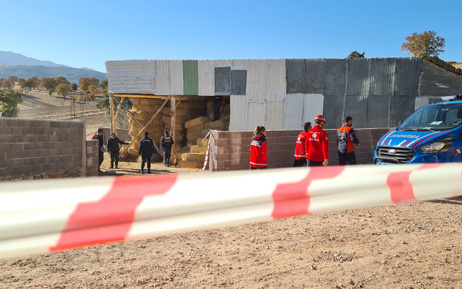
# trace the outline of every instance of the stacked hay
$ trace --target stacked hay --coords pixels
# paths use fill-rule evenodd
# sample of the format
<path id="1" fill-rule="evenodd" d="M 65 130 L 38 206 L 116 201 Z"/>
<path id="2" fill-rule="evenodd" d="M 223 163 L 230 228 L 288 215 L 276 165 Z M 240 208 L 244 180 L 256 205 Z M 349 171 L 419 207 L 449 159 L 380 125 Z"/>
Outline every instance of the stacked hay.
<path id="1" fill-rule="evenodd" d="M 160 99 L 150 99 L 132 98 L 133 105 L 131 111 L 131 112 L 138 121 L 143 124 L 147 123 L 163 104 L 164 100 Z M 130 118 L 129 122 L 131 126 L 129 133 L 133 139 L 136 137 L 135 141 L 132 144 L 128 150 L 128 159 L 138 159 L 138 149 L 140 141 L 144 136 L 144 132 L 142 132 L 137 138 L 137 134 L 142 130 L 142 126 L 137 122 Z M 149 132 L 149 136 L 155 143 L 162 136 L 164 129 L 164 125 L 159 116 L 157 116 L 150 124 L 145 130 L 145 131 Z M 160 161 L 162 158 L 157 153 L 153 159 L 153 161 Z"/>

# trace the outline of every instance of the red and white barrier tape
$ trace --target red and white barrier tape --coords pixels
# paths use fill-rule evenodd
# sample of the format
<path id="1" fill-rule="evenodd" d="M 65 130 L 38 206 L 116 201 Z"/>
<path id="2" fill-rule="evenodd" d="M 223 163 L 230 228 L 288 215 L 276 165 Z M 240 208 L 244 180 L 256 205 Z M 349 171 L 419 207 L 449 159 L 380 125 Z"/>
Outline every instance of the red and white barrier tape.
<path id="1" fill-rule="evenodd" d="M 204 173 L 208 160 L 209 157 L 210 143 L 211 138 L 212 134 L 211 135 L 212 130 L 209 130 L 209 131 L 205 137 L 202 139 L 204 140 L 209 137 L 209 139 L 207 147 L 206 154 L 203 167 L 202 170 L 203 174 Z"/>
<path id="2" fill-rule="evenodd" d="M 0 183 L 0 259 L 34 253 L 40 253 L 163 234 L 203 228 L 275 219 L 326 211 L 347 209 L 462 196 L 462 163 L 386 166 L 341 166 L 306 168 L 296 168 L 225 172 L 206 174 L 86 178 Z"/>

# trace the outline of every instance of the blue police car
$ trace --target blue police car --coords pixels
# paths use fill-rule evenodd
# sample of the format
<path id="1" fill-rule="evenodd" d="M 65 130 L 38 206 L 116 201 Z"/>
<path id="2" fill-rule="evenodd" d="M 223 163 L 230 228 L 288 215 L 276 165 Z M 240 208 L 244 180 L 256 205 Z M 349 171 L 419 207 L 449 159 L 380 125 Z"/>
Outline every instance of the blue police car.
<path id="1" fill-rule="evenodd" d="M 430 163 L 453 162 L 462 162 L 462 101 L 452 101 L 431 104 L 423 107 L 417 110 L 405 120 L 395 129 L 387 133 L 378 141 L 376 149 L 374 153 L 374 163 L 379 165 L 413 163 Z"/>

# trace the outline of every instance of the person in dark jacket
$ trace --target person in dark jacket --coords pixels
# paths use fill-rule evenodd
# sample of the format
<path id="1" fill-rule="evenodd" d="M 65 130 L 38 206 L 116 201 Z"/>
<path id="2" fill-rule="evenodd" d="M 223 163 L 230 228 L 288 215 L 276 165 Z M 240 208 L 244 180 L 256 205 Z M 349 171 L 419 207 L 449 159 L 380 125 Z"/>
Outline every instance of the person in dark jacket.
<path id="1" fill-rule="evenodd" d="M 154 153 L 154 144 L 151 138 L 148 137 L 149 133 L 145 131 L 145 137 L 140 141 L 138 154 L 141 155 L 142 159 L 141 166 L 141 171 L 142 175 L 144 172 L 144 168 L 146 162 L 147 164 L 147 169 L 148 169 L 147 173 L 151 173 L 151 160 L 152 156 Z"/>
<path id="2" fill-rule="evenodd" d="M 266 132 L 266 128 L 263 126 L 257 126 L 254 131 L 254 135 L 251 142 L 250 147 L 250 161 L 249 165 L 251 170 L 256 169 L 266 169 L 268 165 L 267 151 Z"/>
<path id="3" fill-rule="evenodd" d="M 222 102 L 222 96 L 215 96 L 214 101 L 214 121 L 219 120 L 220 116 L 220 110 Z"/>
<path id="4" fill-rule="evenodd" d="M 344 125 L 337 131 L 337 139 L 338 157 L 339 165 L 346 165 L 347 163 L 350 165 L 356 165 L 356 158 L 354 150 L 354 144 L 359 145 L 360 143 L 356 136 L 353 127 L 352 129 L 353 118 L 349 116 L 346 116 Z"/>
<path id="5" fill-rule="evenodd" d="M 111 163 L 110 168 L 114 168 L 114 162 L 116 170 L 118 168 L 119 156 L 120 147 L 119 144 L 123 145 L 124 144 L 129 144 L 123 141 L 122 141 L 117 137 L 115 133 L 112 133 L 111 137 L 108 139 L 107 144 L 108 151 L 110 152 L 111 159 Z"/>
<path id="6" fill-rule="evenodd" d="M 169 132 L 167 131 L 165 131 L 161 141 L 161 144 L 165 151 L 164 154 L 164 163 L 166 167 L 169 167 L 169 163 L 171 155 L 171 151 L 172 147 L 174 144 L 173 138 L 169 136 Z"/>
<path id="7" fill-rule="evenodd" d="M 99 160 L 98 165 L 98 171 L 101 172 L 100 167 L 104 159 L 104 149 L 103 144 L 104 146 L 103 135 L 103 131 L 102 129 L 98 129 L 98 131 L 96 135 L 95 134 L 95 139 L 97 139 L 99 143 L 99 147 L 98 156 Z"/>

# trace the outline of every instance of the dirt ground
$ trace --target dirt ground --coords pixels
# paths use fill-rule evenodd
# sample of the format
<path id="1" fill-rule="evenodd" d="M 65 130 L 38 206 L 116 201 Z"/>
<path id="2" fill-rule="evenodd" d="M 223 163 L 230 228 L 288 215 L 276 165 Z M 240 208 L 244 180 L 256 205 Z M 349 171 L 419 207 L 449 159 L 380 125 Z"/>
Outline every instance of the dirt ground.
<path id="1" fill-rule="evenodd" d="M 0 260 L 0 288 L 213 288 L 409 288 L 462 288 L 462 197 L 427 202 L 342 211 L 208 230 L 154 237 L 149 239 L 110 244 L 55 253 Z M 119 163 L 119 170 L 110 170 L 107 154 L 102 169 L 104 174 L 137 174 L 140 163 Z M 153 165 L 153 173 L 201 173 L 196 170 L 166 168 L 158 163 Z"/>
<path id="2" fill-rule="evenodd" d="M 462 288 L 461 198 L 334 212 L 252 224 L 157 237 L 42 255 L 0 260 L 0 288 Z"/>

